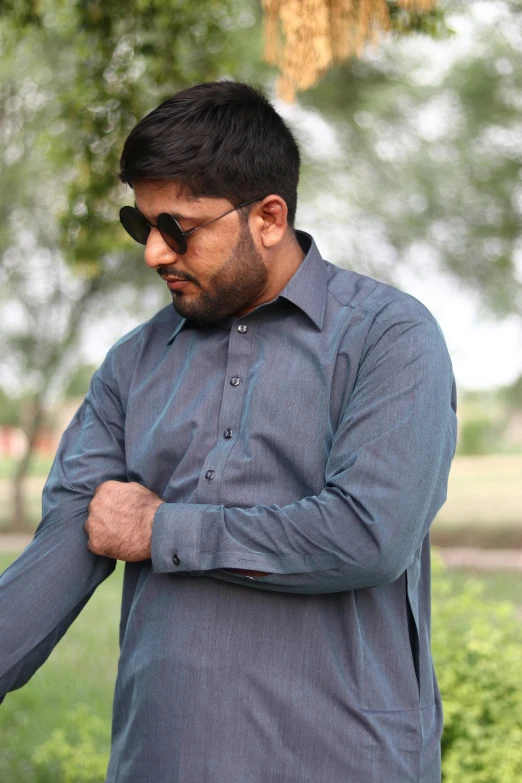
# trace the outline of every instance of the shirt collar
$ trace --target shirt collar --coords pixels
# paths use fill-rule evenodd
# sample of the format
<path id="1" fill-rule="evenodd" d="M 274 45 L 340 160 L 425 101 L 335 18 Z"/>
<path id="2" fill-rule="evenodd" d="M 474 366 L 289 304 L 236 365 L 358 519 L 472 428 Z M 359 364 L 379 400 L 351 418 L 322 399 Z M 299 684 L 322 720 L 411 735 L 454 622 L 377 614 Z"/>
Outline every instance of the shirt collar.
<path id="1" fill-rule="evenodd" d="M 296 236 L 302 250 L 307 254 L 296 271 L 279 295 L 292 302 L 308 315 L 319 329 L 323 327 L 327 296 L 328 275 L 325 261 L 323 259 L 312 236 L 306 232 L 296 229 Z"/>
<path id="2" fill-rule="evenodd" d="M 297 270 L 276 298 L 282 297 L 298 306 L 314 323 L 320 330 L 323 326 L 326 306 L 328 277 L 326 265 L 312 236 L 306 232 L 296 229 L 296 237 L 303 251 L 306 255 Z M 182 318 L 166 343 L 170 345 L 187 321 L 188 319 Z"/>

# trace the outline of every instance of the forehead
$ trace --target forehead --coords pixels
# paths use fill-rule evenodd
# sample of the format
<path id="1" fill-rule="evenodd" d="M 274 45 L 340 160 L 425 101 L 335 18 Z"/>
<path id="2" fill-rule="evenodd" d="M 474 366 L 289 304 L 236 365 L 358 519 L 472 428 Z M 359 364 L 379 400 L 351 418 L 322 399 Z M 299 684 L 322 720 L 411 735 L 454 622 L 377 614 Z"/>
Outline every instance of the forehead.
<path id="1" fill-rule="evenodd" d="M 227 199 L 220 199 L 208 197 L 195 197 L 184 189 L 177 180 L 150 180 L 142 179 L 133 182 L 136 208 L 146 217 L 152 218 L 163 212 L 170 214 L 177 218 L 199 217 L 207 214 L 209 209 L 214 210 L 216 205 L 229 205 Z"/>

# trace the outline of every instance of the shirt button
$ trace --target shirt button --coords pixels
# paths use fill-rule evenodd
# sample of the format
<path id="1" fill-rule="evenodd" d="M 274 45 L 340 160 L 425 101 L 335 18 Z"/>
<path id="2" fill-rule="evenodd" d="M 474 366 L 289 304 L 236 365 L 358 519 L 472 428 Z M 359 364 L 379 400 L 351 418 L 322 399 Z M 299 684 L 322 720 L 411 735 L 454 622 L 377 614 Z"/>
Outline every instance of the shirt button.
<path id="1" fill-rule="evenodd" d="M 172 557 L 172 561 L 175 566 L 178 566 L 180 563 L 181 562 L 179 557 L 177 553 L 174 553 Z"/>
<path id="2" fill-rule="evenodd" d="M 224 434 L 225 439 L 230 439 L 232 436 L 232 432 L 231 428 L 227 428 Z"/>
<path id="3" fill-rule="evenodd" d="M 215 471 L 213 470 L 208 470 L 205 475 L 206 478 L 210 480 L 214 478 L 215 474 Z"/>
<path id="4" fill-rule="evenodd" d="M 234 386 L 238 386 L 240 382 L 240 378 L 237 376 L 233 376 L 230 380 L 230 384 Z"/>
<path id="5" fill-rule="evenodd" d="M 237 328 L 238 332 L 242 333 L 246 333 L 247 332 L 248 326 L 244 324 L 239 324 Z"/>

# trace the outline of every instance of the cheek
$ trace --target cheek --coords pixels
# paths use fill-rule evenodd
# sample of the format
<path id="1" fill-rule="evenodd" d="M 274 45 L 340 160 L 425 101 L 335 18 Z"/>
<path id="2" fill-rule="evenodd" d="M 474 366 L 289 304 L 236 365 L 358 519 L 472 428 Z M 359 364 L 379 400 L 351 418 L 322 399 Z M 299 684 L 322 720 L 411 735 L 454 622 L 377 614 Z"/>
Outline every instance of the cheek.
<path id="1" fill-rule="evenodd" d="M 226 242 L 222 239 L 219 241 L 209 241 L 193 247 L 191 251 L 190 266 L 191 270 L 196 278 L 202 282 L 208 280 L 212 275 L 227 259 L 229 254 L 226 253 Z"/>
<path id="2" fill-rule="evenodd" d="M 212 254 L 209 250 L 199 246 L 191 249 L 190 255 L 190 259 L 187 260 L 187 270 L 190 271 L 198 282 L 203 282 L 208 278 L 209 270 L 211 265 L 208 261 L 212 259 Z"/>

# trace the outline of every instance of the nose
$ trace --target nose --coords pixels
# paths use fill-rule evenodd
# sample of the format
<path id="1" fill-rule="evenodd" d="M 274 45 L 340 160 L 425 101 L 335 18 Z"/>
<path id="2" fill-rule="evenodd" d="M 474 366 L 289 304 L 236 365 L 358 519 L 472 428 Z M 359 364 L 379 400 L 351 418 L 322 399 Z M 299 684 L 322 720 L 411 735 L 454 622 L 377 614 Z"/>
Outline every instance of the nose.
<path id="1" fill-rule="evenodd" d="M 145 247 L 144 256 L 145 262 L 151 269 L 156 269 L 162 266 L 166 266 L 175 264 L 180 256 L 169 247 L 156 227 L 152 227 L 149 234 Z"/>

